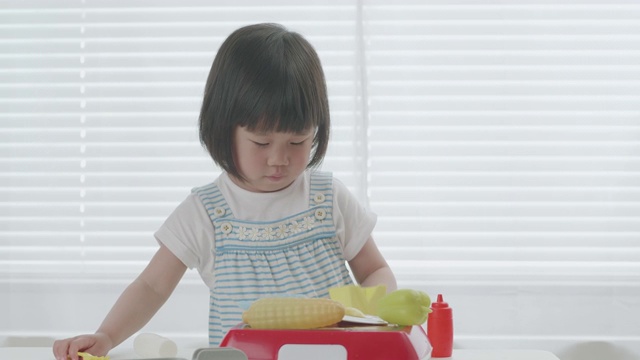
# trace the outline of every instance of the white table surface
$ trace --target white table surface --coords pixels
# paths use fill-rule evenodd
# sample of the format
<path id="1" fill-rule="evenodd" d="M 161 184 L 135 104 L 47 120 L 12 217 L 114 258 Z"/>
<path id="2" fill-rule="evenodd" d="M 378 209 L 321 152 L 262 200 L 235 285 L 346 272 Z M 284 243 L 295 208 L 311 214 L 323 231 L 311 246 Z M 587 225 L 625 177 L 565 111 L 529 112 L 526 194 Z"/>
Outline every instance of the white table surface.
<path id="1" fill-rule="evenodd" d="M 448 358 L 438 358 L 441 360 L 559 360 L 555 355 L 547 351 L 537 350 L 485 350 L 463 349 L 455 349 L 452 357 Z M 15 359 L 26 360 L 55 360 L 50 347 L 0 347 L 0 360 L 11 360 Z M 140 359 L 130 348 L 115 348 L 109 355 L 112 360 Z M 177 356 L 190 360 L 195 349 L 191 348 L 179 348 Z"/>
<path id="2" fill-rule="evenodd" d="M 448 358 L 437 358 L 441 360 L 518 360 L 559 360 L 553 353 L 541 350 L 486 350 L 464 349 L 454 349 L 452 357 Z"/>

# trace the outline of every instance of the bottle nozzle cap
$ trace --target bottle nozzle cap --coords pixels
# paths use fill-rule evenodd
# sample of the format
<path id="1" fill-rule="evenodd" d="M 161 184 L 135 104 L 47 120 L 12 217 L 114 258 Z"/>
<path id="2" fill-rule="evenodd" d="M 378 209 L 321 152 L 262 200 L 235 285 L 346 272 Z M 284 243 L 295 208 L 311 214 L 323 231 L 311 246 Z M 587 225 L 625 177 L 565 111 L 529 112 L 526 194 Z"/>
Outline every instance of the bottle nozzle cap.
<path id="1" fill-rule="evenodd" d="M 432 309 L 442 309 L 449 308 L 449 304 L 443 301 L 443 296 L 442 294 L 438 294 L 437 297 L 437 301 L 433 303 L 432 304 Z"/>

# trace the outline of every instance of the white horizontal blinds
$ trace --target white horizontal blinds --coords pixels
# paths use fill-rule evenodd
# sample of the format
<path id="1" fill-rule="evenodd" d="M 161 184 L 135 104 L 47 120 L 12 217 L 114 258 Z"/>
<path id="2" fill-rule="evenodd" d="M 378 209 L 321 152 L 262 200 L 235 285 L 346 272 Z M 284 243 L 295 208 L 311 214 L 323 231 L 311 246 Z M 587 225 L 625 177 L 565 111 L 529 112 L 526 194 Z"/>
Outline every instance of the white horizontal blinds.
<path id="1" fill-rule="evenodd" d="M 369 188 L 371 205 L 379 214 L 377 240 L 396 271 L 400 284 L 436 291 L 454 284 L 465 286 L 482 284 L 487 286 L 542 285 L 545 293 L 553 285 L 639 285 L 640 279 L 640 81 L 640 5 L 636 2 L 511 2 L 373 1 L 364 3 L 364 19 L 369 102 L 370 159 Z"/>
<path id="2" fill-rule="evenodd" d="M 265 6 L 258 2 L 161 1 L 155 2 L 103 1 L 29 2 L 13 1 L 0 10 L 0 275 L 13 281 L 37 281 L 51 277 L 69 281 L 130 278 L 141 270 L 156 248 L 152 235 L 178 203 L 186 197 L 192 187 L 209 183 L 219 172 L 198 142 L 197 121 L 204 86 L 211 63 L 221 42 L 237 27 L 258 22 L 279 22 L 303 34 L 316 46 L 324 64 L 329 85 L 335 134 L 331 152 L 324 165 L 344 177 L 349 186 L 355 186 L 356 177 L 351 175 L 355 109 L 355 6 L 348 2 L 313 2 L 277 1 Z"/>

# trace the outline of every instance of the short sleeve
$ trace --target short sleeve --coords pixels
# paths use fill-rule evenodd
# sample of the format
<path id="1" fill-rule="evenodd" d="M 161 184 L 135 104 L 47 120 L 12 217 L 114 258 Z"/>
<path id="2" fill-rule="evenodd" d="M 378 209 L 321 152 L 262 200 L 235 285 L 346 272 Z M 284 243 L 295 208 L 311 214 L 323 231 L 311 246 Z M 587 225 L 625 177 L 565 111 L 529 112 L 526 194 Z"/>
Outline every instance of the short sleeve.
<path id="1" fill-rule="evenodd" d="M 366 208 L 361 204 L 342 182 L 335 178 L 333 180 L 333 193 L 334 198 L 333 209 L 337 236 L 343 247 L 343 254 L 346 261 L 352 260 L 360 251 L 371 235 L 377 220 L 377 215 Z"/>
<path id="2" fill-rule="evenodd" d="M 196 194 L 190 194 L 169 216 L 163 224 L 154 235 L 157 241 L 165 246 L 190 269 L 197 268 L 206 284 L 213 280 L 205 274 L 212 272 L 206 269 L 212 269 L 214 258 L 212 246 L 214 238 L 214 230 L 210 219 L 203 205 Z"/>

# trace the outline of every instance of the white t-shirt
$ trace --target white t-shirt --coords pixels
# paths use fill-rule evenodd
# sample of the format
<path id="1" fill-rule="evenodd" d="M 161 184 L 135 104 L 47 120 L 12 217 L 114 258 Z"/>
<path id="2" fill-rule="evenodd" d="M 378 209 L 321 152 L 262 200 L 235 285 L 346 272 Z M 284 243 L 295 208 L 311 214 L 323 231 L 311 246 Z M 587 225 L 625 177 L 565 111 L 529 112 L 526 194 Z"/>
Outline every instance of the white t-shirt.
<path id="1" fill-rule="evenodd" d="M 177 207 L 155 234 L 157 241 L 163 244 L 190 269 L 196 268 L 207 286 L 213 288 L 213 273 L 214 255 L 213 248 L 215 231 L 211 219 L 197 194 L 192 193 Z M 231 181 L 227 173 L 221 174 L 215 181 L 236 219 L 251 221 L 274 221 L 305 210 L 309 207 L 310 172 L 306 171 L 289 186 L 281 191 L 266 193 L 251 192 L 241 188 Z M 349 261 L 355 257 L 371 235 L 377 219 L 376 215 L 361 205 L 341 181 L 333 178 L 333 217 L 336 229 L 336 234 L 341 244 L 345 260 Z"/>

